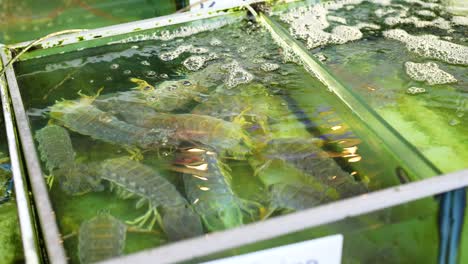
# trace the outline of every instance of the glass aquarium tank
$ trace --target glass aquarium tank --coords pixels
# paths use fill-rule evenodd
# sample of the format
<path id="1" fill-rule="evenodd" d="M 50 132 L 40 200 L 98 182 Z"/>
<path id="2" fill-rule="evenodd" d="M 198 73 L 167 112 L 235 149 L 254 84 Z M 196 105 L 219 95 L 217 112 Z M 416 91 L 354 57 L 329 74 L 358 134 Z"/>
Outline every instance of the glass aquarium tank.
<path id="1" fill-rule="evenodd" d="M 244 228 L 260 227 L 276 221 L 360 197 L 365 198 L 383 189 L 397 191 L 408 183 L 466 168 L 466 103 L 464 97 L 466 73 L 466 17 L 447 14 L 438 3 L 414 1 L 347 0 L 326 2 L 302 1 L 272 6 L 256 5 L 247 12 L 239 8 L 202 14 L 181 14 L 53 38 L 36 45 L 13 64 L 15 72 L 7 76 L 37 213 L 50 260 L 74 263 L 89 263 L 179 245 L 211 238 Z M 349 211 L 353 217 L 301 230 L 269 240 L 240 247 L 200 258 L 192 258 L 192 262 L 207 261 L 339 233 L 344 235 L 343 263 L 393 263 L 436 262 L 442 242 L 438 228 L 440 199 L 431 197 L 357 216 Z M 27 44 L 16 44 L 9 47 L 13 57 Z"/>
<path id="2" fill-rule="evenodd" d="M 130 253 L 213 232 L 217 232 L 354 196 L 437 174 L 437 170 L 403 141 L 390 146 L 316 78 L 294 62 L 295 55 L 277 45 L 267 30 L 247 17 L 242 12 L 164 28 L 115 40 L 109 45 L 24 60 L 15 64 L 17 79 L 48 185 L 50 197 L 67 253 L 72 263 L 95 261 Z M 393 152 L 391 148 L 410 149 L 407 155 L 417 157 L 419 162 L 409 163 Z"/>

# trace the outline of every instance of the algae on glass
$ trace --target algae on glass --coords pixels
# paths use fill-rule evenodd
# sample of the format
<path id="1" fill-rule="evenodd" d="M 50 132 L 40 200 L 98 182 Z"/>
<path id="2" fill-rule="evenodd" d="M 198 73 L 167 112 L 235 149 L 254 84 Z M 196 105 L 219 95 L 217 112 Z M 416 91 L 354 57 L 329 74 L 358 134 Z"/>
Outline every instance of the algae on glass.
<path id="1" fill-rule="evenodd" d="M 436 1 L 431 2 L 406 0 L 383 1 L 377 0 L 365 1 L 355 0 L 316 3 L 304 2 L 287 7 L 280 8 L 275 19 L 288 29 L 291 35 L 303 43 L 318 60 L 322 61 L 335 76 L 372 106 L 382 117 L 437 166 L 442 172 L 450 172 L 468 168 L 468 128 L 467 124 L 468 60 L 468 17 L 460 15 L 452 15 L 445 11 L 444 6 Z"/>
<path id="2" fill-rule="evenodd" d="M 130 253 L 211 232 L 220 231 L 406 182 L 421 177 L 411 164 L 402 163 L 373 132 L 352 113 L 349 108 L 300 66 L 290 61 L 289 54 L 275 44 L 267 31 L 255 23 L 235 14 L 156 30 L 143 35 L 129 36 L 110 45 L 22 61 L 15 65 L 20 88 L 48 183 L 52 202 L 67 253 L 73 263 L 93 261 Z M 364 219 L 355 226 L 366 227 L 382 223 L 381 219 Z M 437 237 L 431 236 L 428 240 L 436 243 Z M 91 250 L 88 244 L 93 244 L 97 250 Z"/>

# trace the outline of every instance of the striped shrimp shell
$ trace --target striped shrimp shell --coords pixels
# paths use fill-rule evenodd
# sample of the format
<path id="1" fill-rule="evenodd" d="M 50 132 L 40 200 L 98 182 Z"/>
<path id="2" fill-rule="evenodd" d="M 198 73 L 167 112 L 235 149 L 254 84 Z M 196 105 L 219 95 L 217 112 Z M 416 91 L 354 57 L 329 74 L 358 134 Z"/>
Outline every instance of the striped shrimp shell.
<path id="1" fill-rule="evenodd" d="M 321 203 L 323 199 L 323 195 L 315 190 L 311 188 L 307 185 L 287 184 L 278 183 L 270 186 L 270 206 L 274 209 L 297 210 L 301 210 L 313 207 Z"/>
<path id="2" fill-rule="evenodd" d="M 127 191 L 147 200 L 151 208 L 156 208 L 160 207 L 162 212 L 162 226 L 169 238 L 173 240 L 195 236 L 203 233 L 201 223 L 199 218 L 193 211 L 185 199 L 170 182 L 151 168 L 140 163 L 129 159 L 125 157 L 110 159 L 101 162 L 99 175 L 104 179 L 126 190 Z"/>
<path id="3" fill-rule="evenodd" d="M 183 174 L 186 193 L 189 200 L 193 205 L 195 210 L 201 217 L 208 230 L 216 231 L 239 226 L 243 224 L 242 206 L 241 201 L 234 193 L 230 185 L 230 176 L 218 159 L 215 153 L 207 151 L 206 153 L 202 154 L 203 158 L 207 165 L 206 173 L 203 177 L 199 177 L 195 174 Z"/>
<path id="4" fill-rule="evenodd" d="M 120 120 L 108 113 L 102 111 L 93 105 L 87 104 L 80 104 L 80 102 L 66 101 L 58 103 L 51 108 L 51 117 L 59 121 L 66 127 L 78 133 L 90 136 L 95 139 L 101 140 L 108 143 L 127 146 L 133 146 L 140 147 L 145 149 L 158 147 L 167 143 L 169 131 L 165 129 L 149 129 L 135 126 Z M 72 105 L 70 108 L 68 105 Z"/>
<path id="5" fill-rule="evenodd" d="M 333 158 L 329 157 L 327 153 L 317 146 L 317 139 L 313 138 L 285 138 L 283 139 L 277 139 L 270 141 L 264 151 L 264 155 L 270 159 L 279 159 L 292 165 L 298 169 L 313 177 L 326 185 L 335 188 L 344 197 L 348 197 L 367 192 L 366 186 L 354 180 L 354 178 L 340 167 Z"/>
<path id="6" fill-rule="evenodd" d="M 78 253 L 81 264 L 92 263 L 121 255 L 125 246 L 126 234 L 126 225 L 119 220 L 107 213 L 101 213 L 91 219 L 82 223 L 79 230 L 78 245 Z"/>
<path id="7" fill-rule="evenodd" d="M 44 162 L 47 169 L 50 173 L 55 170 L 61 168 L 69 168 L 73 166 L 74 162 L 75 155 L 69 133 L 65 128 L 55 125 L 48 125 L 41 129 L 36 132 L 35 137 L 38 143 L 38 148 L 41 158 Z"/>

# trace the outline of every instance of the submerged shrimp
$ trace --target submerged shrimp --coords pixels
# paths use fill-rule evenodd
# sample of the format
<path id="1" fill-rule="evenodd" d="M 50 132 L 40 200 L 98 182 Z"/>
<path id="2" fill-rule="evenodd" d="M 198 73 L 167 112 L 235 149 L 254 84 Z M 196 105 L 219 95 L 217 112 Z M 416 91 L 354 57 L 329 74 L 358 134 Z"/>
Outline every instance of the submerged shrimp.
<path id="1" fill-rule="evenodd" d="M 113 257 L 122 255 L 126 239 L 126 225 L 108 213 L 106 212 L 101 212 L 93 218 L 82 223 L 79 230 L 78 247 L 78 255 L 81 263 L 92 263 L 104 260 Z"/>
<path id="2" fill-rule="evenodd" d="M 195 82 L 188 79 L 184 79 L 175 81 L 166 81 L 155 87 L 149 84 L 145 81 L 137 78 L 131 78 L 130 80 L 138 85 L 137 89 L 141 94 L 146 105 L 149 106 L 158 111 L 166 112 L 170 112 L 175 110 L 182 109 L 190 103 L 194 101 L 201 101 L 202 98 L 207 91 L 206 87 L 202 86 Z"/>
<path id="3" fill-rule="evenodd" d="M 252 143 L 250 138 L 241 125 L 242 120 L 231 122 L 205 115 L 185 114 L 175 114 L 159 113 L 151 109 L 147 108 L 139 112 L 120 108 L 115 110 L 119 116 L 123 120 L 136 126 L 158 131 L 172 131 L 167 135 L 170 142 L 180 142 L 182 141 L 192 143 L 196 145 L 202 145 L 207 146 L 218 152 L 228 155 L 236 159 L 243 159 L 250 151 L 252 147 Z"/>
<path id="4" fill-rule="evenodd" d="M 52 187 L 55 178 L 58 178 L 58 182 L 62 190 L 71 195 L 82 194 L 90 191 L 98 187 L 98 183 L 93 177 L 92 173 L 89 172 L 86 165 L 75 163 L 75 154 L 69 134 L 65 128 L 58 126 L 49 124 L 36 132 L 35 137 L 38 142 L 38 148 L 41 158 L 44 162 L 49 174 L 47 177 L 47 182 L 50 187 Z"/>
<path id="5" fill-rule="evenodd" d="M 166 145 L 168 140 L 168 135 L 173 132 L 166 129 L 156 129 L 158 128 L 149 129 L 135 126 L 122 121 L 110 114 L 102 111 L 92 104 L 95 98 L 83 96 L 80 100 L 75 101 L 65 100 L 54 104 L 50 109 L 50 116 L 53 120 L 75 132 L 112 144 L 122 145 L 128 147 L 137 147 L 145 149 L 154 148 Z"/>
<path id="6" fill-rule="evenodd" d="M 320 149 L 324 142 L 322 140 L 314 138 L 282 138 L 272 140 L 268 143 L 260 155 L 265 160 L 265 164 L 256 170 L 264 169 L 273 160 L 279 160 L 293 166 L 315 180 L 326 186 L 330 186 L 338 191 L 342 197 L 347 197 L 368 192 L 364 183 L 356 181 L 352 175 L 341 168 L 332 157 L 340 157 L 350 155 L 347 149 L 342 153 L 328 152 Z"/>
<path id="7" fill-rule="evenodd" d="M 148 209 L 147 213 L 133 221 L 128 221 L 129 224 L 136 225 L 143 228 L 146 224 L 147 229 L 151 229 L 155 222 L 159 223 L 165 232 L 169 239 L 174 240 L 191 237 L 203 234 L 202 226 L 199 218 L 185 199 L 170 182 L 153 169 L 138 162 L 125 157 L 104 160 L 99 165 L 98 173 L 101 178 L 110 182 L 113 187 L 117 187 L 116 191 L 120 197 L 127 198 L 136 196 L 140 199 L 137 203 L 137 208 L 148 203 Z"/>
<path id="8" fill-rule="evenodd" d="M 185 168 L 181 169 L 174 166 L 174 170 L 184 172 L 183 178 L 185 186 L 185 191 L 190 202 L 193 206 L 195 210 L 200 216 L 206 228 L 211 231 L 218 231 L 243 225 L 243 210 L 253 214 L 249 210 L 246 205 L 253 202 L 247 202 L 239 198 L 233 191 L 231 187 L 231 176 L 229 173 L 229 168 L 219 160 L 216 153 L 206 150 L 193 148 L 187 150 L 177 158 L 176 163 L 185 164 Z M 187 160 L 192 160 L 192 165 L 187 164 Z"/>

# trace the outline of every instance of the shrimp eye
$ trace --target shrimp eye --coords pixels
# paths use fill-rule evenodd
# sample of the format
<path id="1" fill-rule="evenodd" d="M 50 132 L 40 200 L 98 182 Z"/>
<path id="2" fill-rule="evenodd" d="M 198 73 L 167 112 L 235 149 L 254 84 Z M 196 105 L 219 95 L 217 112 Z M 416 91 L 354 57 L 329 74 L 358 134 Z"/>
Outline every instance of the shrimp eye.
<path id="1" fill-rule="evenodd" d="M 173 91 L 177 89 L 177 85 L 171 85 L 167 88 L 171 91 Z"/>
<path id="2" fill-rule="evenodd" d="M 144 87 L 144 90 L 147 91 L 151 89 L 151 87 L 147 85 L 147 86 Z"/>
<path id="3" fill-rule="evenodd" d="M 192 85 L 193 84 L 189 81 L 185 81 L 184 80 L 183 85 L 188 86 Z"/>

